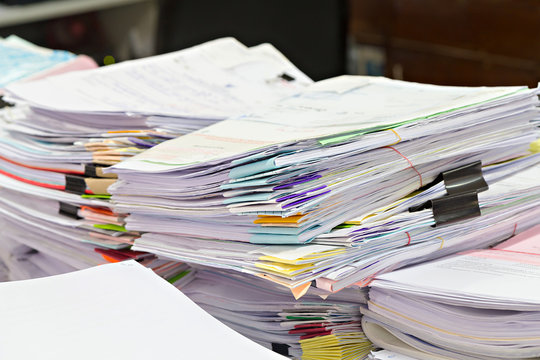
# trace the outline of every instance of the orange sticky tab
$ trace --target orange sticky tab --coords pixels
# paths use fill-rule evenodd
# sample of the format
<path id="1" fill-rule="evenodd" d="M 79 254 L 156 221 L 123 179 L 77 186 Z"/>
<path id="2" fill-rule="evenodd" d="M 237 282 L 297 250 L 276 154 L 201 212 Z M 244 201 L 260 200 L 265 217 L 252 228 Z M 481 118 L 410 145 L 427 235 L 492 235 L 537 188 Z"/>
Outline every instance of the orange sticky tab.
<path id="1" fill-rule="evenodd" d="M 299 215 L 294 215 L 296 216 L 292 216 L 284 218 L 277 216 L 271 216 L 259 217 L 261 218 L 255 220 L 254 222 L 255 224 L 270 223 L 296 223 L 303 217 Z"/>
<path id="2" fill-rule="evenodd" d="M 109 256 L 104 254 L 101 254 L 104 259 L 108 262 L 111 263 L 115 263 L 120 262 L 120 261 Z"/>
<path id="3" fill-rule="evenodd" d="M 118 215 L 116 214 L 109 209 L 101 208 L 97 208 L 86 206 L 81 206 L 81 210 L 86 210 L 91 212 L 96 213 L 113 216 L 114 216 Z"/>
<path id="4" fill-rule="evenodd" d="M 112 133 L 110 134 L 117 133 L 146 133 L 146 131 L 144 130 L 115 130 L 113 131 L 107 131 L 107 133 Z"/>
<path id="5" fill-rule="evenodd" d="M 310 288 L 311 284 L 309 281 L 308 283 L 292 288 L 291 287 L 291 291 L 296 300 L 297 300 L 307 293 L 308 289 Z"/>
<path id="6" fill-rule="evenodd" d="M 370 276 L 354 284 L 355 285 L 359 287 L 365 287 L 369 286 L 374 279 L 374 276 Z"/>

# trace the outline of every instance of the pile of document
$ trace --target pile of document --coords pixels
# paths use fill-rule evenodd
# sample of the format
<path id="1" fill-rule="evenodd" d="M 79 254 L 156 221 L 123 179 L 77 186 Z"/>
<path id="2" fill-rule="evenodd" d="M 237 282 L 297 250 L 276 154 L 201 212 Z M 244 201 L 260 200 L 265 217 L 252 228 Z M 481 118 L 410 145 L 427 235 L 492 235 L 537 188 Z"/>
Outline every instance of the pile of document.
<path id="1" fill-rule="evenodd" d="M 12 120 L 6 128 L 11 134 L 10 147 L 19 147 L 10 154 L 21 163 L 36 162 L 53 165 L 65 163 L 89 163 L 112 164 L 138 153 L 163 141 L 206 126 L 231 116 L 247 113 L 261 106 L 294 94 L 312 81 L 269 44 L 248 48 L 232 38 L 223 38 L 177 52 L 115 64 L 89 71 L 71 73 L 23 84 L 15 84 L 7 88 L 8 97 L 12 102 L 28 105 L 27 111 Z"/>
<path id="2" fill-rule="evenodd" d="M 4 87 L 11 84 L 33 81 L 51 76 L 78 70 L 94 69 L 98 65 L 90 58 L 84 55 L 75 55 L 66 51 L 53 50 L 37 46 L 13 35 L 0 40 L 0 67 L 2 71 L 0 77 L 0 94 L 4 93 Z M 74 270 L 71 266 L 62 262 L 58 262 L 46 254 L 40 253 L 35 249 L 21 243 L 19 239 L 24 239 L 27 235 L 20 223 L 13 226 L 2 217 L 0 223 L 2 230 L 0 245 L 0 277 L 4 280 L 10 279 L 14 280 L 32 278 L 62 273 Z M 25 107 L 20 105 L 16 105 L 0 100 L 0 124 L 5 124 L 4 120 L 19 116 Z M 9 192 L 4 188 L 0 188 L 3 201 L 9 201 Z M 11 201 L 24 202 L 17 194 Z M 2 135 L 1 141 L 7 139 L 4 131 L 0 131 Z M 0 212 L 4 213 L 11 210 L 1 207 Z M 5 162 L 6 158 L 0 157 L 0 162 Z M 5 174 L 2 166 L 0 173 Z"/>
<path id="3" fill-rule="evenodd" d="M 128 269 L 135 260 L 180 289 L 216 318 L 263 346 L 290 357 L 302 359 L 363 359 L 373 349 L 366 335 L 379 346 L 424 359 L 530 358 L 538 356 L 534 324 L 539 299 L 529 298 L 517 282 L 510 291 L 479 286 L 473 278 L 469 287 L 458 281 L 461 276 L 498 274 L 535 279 L 532 242 L 513 241 L 493 249 L 469 252 L 450 259 L 392 273 L 395 269 L 467 250 L 485 248 L 517 234 L 527 239 L 540 221 L 540 158 L 538 90 L 524 87 L 450 87 L 419 84 L 374 77 L 344 76 L 314 83 L 269 44 L 248 48 L 228 37 L 174 53 L 7 86 L 5 100 L 16 105 L 5 107 L 0 114 L 0 278 L 25 279 L 69 272 L 110 262 L 121 262 L 106 269 Z M 373 285 L 362 325 L 359 306 L 369 284 Z M 518 335 L 490 326 L 495 321 L 506 322 Z M 382 351 L 369 354 L 373 359 L 390 359 L 395 355 Z M 441 276 L 451 276 L 453 280 L 442 284 Z"/>
<path id="4" fill-rule="evenodd" d="M 420 359 L 540 359 L 540 292 L 538 286 L 540 275 L 540 226 L 536 226 L 506 241 L 491 249 L 470 251 L 440 260 L 416 266 L 379 276 L 372 284 L 367 308 L 362 309 L 364 330 L 376 345 Z"/>
<path id="5" fill-rule="evenodd" d="M 360 326 L 359 302 L 365 301 L 365 294 L 357 289 L 349 289 L 341 293 L 332 295 L 324 300 L 313 292 L 308 293 L 301 301 L 295 301 L 290 294 L 275 286 L 269 286 L 263 279 L 250 279 L 236 272 L 216 271 L 209 269 L 197 269 L 195 277 L 189 284 L 178 286 L 183 293 L 209 313 L 233 329 L 264 346 L 282 354 L 297 359 L 363 359 L 371 348 L 371 344 L 364 335 Z"/>
<path id="6" fill-rule="evenodd" d="M 249 49 L 230 37 L 173 53 L 119 64 L 93 70 L 74 72 L 27 83 L 8 86 L 6 98 L 17 105 L 3 112 L 0 133 L 0 184 L 3 194 L 0 216 L 9 232 L 8 236 L 63 263 L 62 269 L 82 269 L 110 259 L 149 259 L 150 254 L 128 251 L 139 233 L 124 229 L 124 213 L 112 211 L 107 188 L 115 182 L 115 175 L 103 174 L 103 168 L 170 138 L 181 132 L 199 128 L 229 116 L 250 111 L 256 107 L 294 93 L 313 82 L 268 43 Z M 6 255 L 18 260 L 19 254 Z M 20 236 L 21 228 L 25 228 L 25 236 Z M 42 273 L 52 275 L 58 271 Z"/>
<path id="7" fill-rule="evenodd" d="M 86 360 L 101 358 L 116 359 L 167 359 L 174 358 L 197 359 L 247 359 L 282 360 L 286 358 L 259 345 L 236 332 L 212 317 L 174 287 L 146 268 L 133 261 L 127 261 L 45 278 L 0 283 L 0 296 L 2 300 L 0 330 L 0 348 L 3 359 Z"/>
<path id="8" fill-rule="evenodd" d="M 454 204 L 463 209 L 453 209 L 448 213 L 473 210 L 467 201 L 467 195 L 448 196 L 443 181 L 423 191 L 399 200 L 387 207 L 367 218 L 356 219 L 328 234 L 321 235 L 313 242 L 330 244 L 335 243 L 354 247 L 349 251 L 357 256 L 357 260 L 347 266 L 330 273 L 318 281 L 318 285 L 331 291 L 336 291 L 351 284 L 367 285 L 376 274 L 465 250 L 486 247 L 496 243 L 539 223 L 540 209 L 540 153 L 534 153 L 524 157 L 485 167 L 483 173 L 489 189 L 472 195 L 478 199 L 477 217 L 453 223 L 439 224 L 434 207 L 411 212 L 410 209 L 421 208 L 427 204 L 448 198 Z M 439 217 L 447 215 L 443 212 Z"/>
<path id="9" fill-rule="evenodd" d="M 380 78 L 344 76 L 315 83 L 299 94 L 285 99 L 249 115 L 229 119 L 179 138 L 164 143 L 105 170 L 119 175 L 119 180 L 109 188 L 116 211 L 130 214 L 126 219 L 126 230 L 144 232 L 132 248 L 173 259 L 252 274 L 288 287 L 297 297 L 302 296 L 315 279 L 317 287 L 333 291 L 367 280 L 379 271 L 392 269 L 417 258 L 423 260 L 470 248 L 486 246 L 537 223 L 538 186 L 530 178 L 517 189 L 502 185 L 483 194 L 487 187 L 474 189 L 482 207 L 474 218 L 466 217 L 459 222 L 432 227 L 434 214 L 431 209 L 410 215 L 407 208 L 379 219 L 405 220 L 393 228 L 378 228 L 357 237 L 355 232 L 364 228 L 341 231 L 348 221 L 369 218 L 392 206 L 419 188 L 429 187 L 428 192 L 412 198 L 413 204 L 447 193 L 441 184 L 430 185 L 441 173 L 480 161 L 486 171 L 493 172 L 493 183 L 537 164 L 540 158 L 529 149 L 537 138 L 538 104 L 537 90 L 520 87 L 468 88 L 425 85 Z M 489 225 L 504 224 L 507 217 L 512 226 L 502 231 Z M 380 239 L 370 249 L 371 239 L 380 231 Z M 389 263 L 380 262 L 386 256 L 394 256 Z M 380 263 L 382 268 L 368 268 Z"/>

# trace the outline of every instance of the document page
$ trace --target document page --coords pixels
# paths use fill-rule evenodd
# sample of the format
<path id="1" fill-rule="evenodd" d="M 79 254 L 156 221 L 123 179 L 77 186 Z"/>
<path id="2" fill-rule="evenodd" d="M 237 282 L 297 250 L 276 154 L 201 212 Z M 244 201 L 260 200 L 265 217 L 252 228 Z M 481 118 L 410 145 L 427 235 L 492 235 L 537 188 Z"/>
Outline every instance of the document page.
<path id="1" fill-rule="evenodd" d="M 72 73 L 27 84 L 14 85 L 8 89 L 14 97 L 24 100 L 36 107 L 74 113 L 134 113 L 138 114 L 220 119 L 246 111 L 249 104 L 253 109 L 258 105 L 294 93 L 297 85 L 308 84 L 312 82 L 291 64 L 283 61 L 279 63 L 276 59 L 258 51 L 254 52 L 232 38 L 223 38 L 184 50 L 143 59 L 129 61 L 97 69 L 93 71 Z M 274 86 L 273 81 L 284 72 L 293 74 L 294 79 L 299 78 L 298 82 L 289 82 L 287 88 Z M 246 77 L 242 69 L 249 67 L 249 74 L 257 74 L 257 77 Z"/>
<path id="2" fill-rule="evenodd" d="M 158 171 L 231 157 L 274 144 L 282 144 L 334 135 L 352 131 L 366 131 L 378 128 L 392 127 L 402 124 L 420 122 L 431 116 L 465 106 L 512 94 L 521 89 L 517 87 L 481 88 L 451 87 L 436 87 L 431 85 L 411 84 L 384 78 L 356 77 L 345 76 L 327 80 L 313 85 L 299 95 L 290 97 L 250 115 L 229 119 L 187 135 L 167 142 L 116 166 L 117 169 L 135 169 L 143 171 Z M 426 104 L 422 109 L 417 104 Z M 343 91 L 344 85 L 347 91 Z"/>
<path id="3" fill-rule="evenodd" d="M 540 225 L 526 231 L 493 249 L 469 251 L 449 258 L 397 271 L 379 276 L 373 285 L 385 288 L 388 286 L 397 290 L 402 289 L 406 291 L 417 289 L 427 293 L 436 293 L 441 297 L 438 301 L 445 302 L 445 295 L 464 299 L 461 301 L 474 303 L 476 307 L 505 308 L 512 305 L 518 308 L 520 304 L 540 310 L 540 289 L 538 285 L 540 278 L 540 253 L 538 243 L 540 231 Z M 489 304 L 482 304 L 482 299 L 491 299 Z"/>
<path id="4" fill-rule="evenodd" d="M 8 359 L 125 359 L 285 359 L 280 355 L 263 347 L 237 333 L 214 318 L 199 307 L 172 285 L 135 261 L 100 266 L 72 273 L 38 279 L 0 284 L 0 297 L 2 301 L 0 308 L 0 359 Z"/>

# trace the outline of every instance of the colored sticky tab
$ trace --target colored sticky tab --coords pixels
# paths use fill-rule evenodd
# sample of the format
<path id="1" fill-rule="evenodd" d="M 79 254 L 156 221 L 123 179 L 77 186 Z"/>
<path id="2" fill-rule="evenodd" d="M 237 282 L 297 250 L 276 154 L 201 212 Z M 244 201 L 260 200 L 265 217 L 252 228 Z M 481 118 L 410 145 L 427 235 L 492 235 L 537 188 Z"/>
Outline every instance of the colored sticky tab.
<path id="1" fill-rule="evenodd" d="M 258 253 L 262 254 L 266 256 L 270 256 L 281 259 L 285 259 L 293 261 L 298 259 L 315 257 L 321 254 L 325 254 L 331 251 L 336 250 L 341 251 L 345 251 L 345 248 L 339 247 L 326 245 L 310 244 L 312 245 L 292 246 L 288 245 L 280 246 L 275 245 L 263 247 L 253 251 L 250 253 Z"/>
<path id="2" fill-rule="evenodd" d="M 365 132 L 353 132 L 355 133 L 350 133 L 345 135 L 337 136 L 328 138 L 320 139 L 318 141 L 320 145 L 325 146 L 334 144 L 346 141 L 357 136 L 359 136 L 365 134 Z"/>
<path id="3" fill-rule="evenodd" d="M 296 300 L 300 299 L 302 296 L 306 294 L 309 289 L 311 285 L 312 284 L 308 282 L 308 283 L 292 288 L 291 287 L 291 291 Z"/>
<path id="4" fill-rule="evenodd" d="M 248 188 L 252 187 L 261 186 L 267 185 L 267 179 L 263 178 L 261 179 L 255 179 L 242 181 L 238 181 L 224 184 L 220 185 L 221 190 L 225 190 L 238 189 L 248 187 Z"/>
<path id="5" fill-rule="evenodd" d="M 116 214 L 112 211 L 109 209 L 103 208 L 99 208 L 87 206 L 81 206 L 81 210 L 91 211 L 92 212 L 107 215 L 112 216 L 116 216 Z"/>
<path id="6" fill-rule="evenodd" d="M 369 286 L 374 279 L 375 277 L 375 275 L 372 275 L 354 284 L 355 285 L 361 288 Z"/>
<path id="7" fill-rule="evenodd" d="M 294 265 L 296 264 L 272 263 L 255 263 L 255 267 L 275 272 L 276 273 L 284 275 L 289 276 L 293 274 L 297 274 L 302 273 L 309 270 L 313 267 L 313 263 Z"/>
<path id="8" fill-rule="evenodd" d="M 248 230 L 249 233 L 254 234 L 265 234 L 272 235 L 270 234 L 283 235 L 299 235 L 303 230 L 299 228 L 295 227 L 279 227 L 275 226 L 277 227 L 255 227 Z"/>
<path id="9" fill-rule="evenodd" d="M 85 179 L 84 180 L 85 184 L 85 188 L 87 188 L 94 194 L 102 194 L 109 195 L 107 189 L 110 186 L 116 182 L 116 179 L 94 178 L 87 178 Z M 67 187 L 66 190 L 67 192 Z"/>
<path id="10" fill-rule="evenodd" d="M 246 202 L 264 201 L 268 201 L 272 199 L 275 195 L 271 193 L 254 193 L 246 195 L 232 197 L 223 200 L 223 204 L 229 205 L 230 204 Z"/>
<path id="11" fill-rule="evenodd" d="M 311 254 L 295 259 L 287 259 L 271 256 L 263 256 L 258 259 L 264 261 L 268 261 L 286 264 L 297 265 L 301 262 L 310 261 L 327 257 L 334 256 L 345 253 L 346 249 L 339 249 L 315 254 Z"/>
<path id="12" fill-rule="evenodd" d="M 122 232 L 127 232 L 126 228 L 123 226 L 121 226 L 113 224 L 94 224 L 93 226 L 96 228 L 107 230 L 117 231 Z"/>
<path id="13" fill-rule="evenodd" d="M 534 153 L 536 153 L 540 152 L 540 139 L 538 139 L 531 143 L 530 147 L 530 151 Z"/>
<path id="14" fill-rule="evenodd" d="M 273 169 L 279 168 L 275 164 L 274 158 L 267 159 L 258 161 L 244 165 L 238 166 L 232 169 L 229 173 L 229 178 L 233 179 L 240 178 L 266 171 L 275 170 Z"/>
<path id="15" fill-rule="evenodd" d="M 174 284 L 174 283 L 182 278 L 191 272 L 191 270 L 186 270 L 169 279 L 168 280 L 169 283 Z"/>
<path id="16" fill-rule="evenodd" d="M 103 199 L 110 199 L 111 197 L 111 195 L 99 194 L 84 194 L 80 196 L 83 198 L 90 199 L 94 198 Z"/>
<path id="17" fill-rule="evenodd" d="M 303 243 L 299 240 L 297 235 L 272 234 L 266 235 L 268 234 L 254 234 L 249 237 L 249 242 L 253 244 L 296 244 Z"/>
<path id="18" fill-rule="evenodd" d="M 109 262 L 110 263 L 116 263 L 121 261 L 116 259 L 115 259 L 107 255 L 103 254 L 101 254 L 105 261 Z"/>
<path id="19" fill-rule="evenodd" d="M 260 217 L 253 222 L 256 224 L 273 224 L 290 223 L 297 224 L 300 219 L 302 219 L 303 215 L 294 215 L 296 216 L 285 217 L 285 218 L 278 216 L 258 216 Z"/>

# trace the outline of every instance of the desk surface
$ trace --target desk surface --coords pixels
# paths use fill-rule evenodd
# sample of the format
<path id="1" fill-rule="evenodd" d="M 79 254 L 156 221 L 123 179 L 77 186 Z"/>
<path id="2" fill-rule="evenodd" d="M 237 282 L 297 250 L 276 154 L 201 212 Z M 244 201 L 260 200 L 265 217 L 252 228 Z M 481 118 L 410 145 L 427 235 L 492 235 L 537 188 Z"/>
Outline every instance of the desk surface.
<path id="1" fill-rule="evenodd" d="M 0 5 L 0 27 L 10 26 L 51 19 L 55 18 L 111 8 L 137 3 L 154 1 L 156 0 L 54 0 L 34 4 L 14 6 Z"/>

